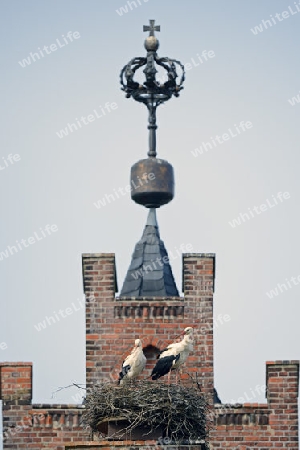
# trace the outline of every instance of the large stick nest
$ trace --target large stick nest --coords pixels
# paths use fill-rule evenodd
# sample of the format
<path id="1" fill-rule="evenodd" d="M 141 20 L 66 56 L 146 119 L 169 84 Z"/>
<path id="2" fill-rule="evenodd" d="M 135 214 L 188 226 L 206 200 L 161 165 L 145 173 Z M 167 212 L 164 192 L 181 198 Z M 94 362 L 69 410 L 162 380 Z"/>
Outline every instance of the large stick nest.
<path id="1" fill-rule="evenodd" d="M 90 426 L 94 432 L 99 432 L 99 424 L 104 421 L 118 419 L 126 422 L 124 431 L 131 432 L 137 427 L 146 427 L 145 437 L 158 427 L 163 427 L 165 435 L 174 442 L 190 441 L 189 442 L 201 441 L 206 444 L 211 424 L 207 418 L 209 406 L 206 396 L 200 392 L 196 381 L 192 386 L 170 385 L 142 380 L 133 385 L 129 384 L 120 386 L 107 383 L 103 383 L 96 386 L 88 393 L 85 405 L 85 411 L 83 419 L 84 423 Z"/>

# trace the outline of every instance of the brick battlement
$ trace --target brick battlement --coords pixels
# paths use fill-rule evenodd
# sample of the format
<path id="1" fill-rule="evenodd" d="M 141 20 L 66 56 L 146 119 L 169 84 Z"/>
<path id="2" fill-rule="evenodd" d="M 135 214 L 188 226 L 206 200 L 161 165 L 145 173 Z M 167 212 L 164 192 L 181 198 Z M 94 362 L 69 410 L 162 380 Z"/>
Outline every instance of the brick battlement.
<path id="1" fill-rule="evenodd" d="M 12 404 L 30 404 L 32 399 L 32 363 L 21 362 L 17 363 L 5 362 L 0 362 L 0 399 L 2 399 L 4 405 Z"/>
<path id="2" fill-rule="evenodd" d="M 215 420 L 216 426 L 211 435 L 214 449 L 223 448 L 223 442 L 230 443 L 226 448 L 241 450 L 246 450 L 254 448 L 270 449 L 285 448 L 298 450 L 298 400 L 299 360 L 291 360 L 289 361 L 270 361 L 266 363 L 266 368 L 267 404 L 253 404 L 247 403 L 240 406 L 240 408 L 229 409 L 229 405 L 221 405 L 215 409 Z"/>

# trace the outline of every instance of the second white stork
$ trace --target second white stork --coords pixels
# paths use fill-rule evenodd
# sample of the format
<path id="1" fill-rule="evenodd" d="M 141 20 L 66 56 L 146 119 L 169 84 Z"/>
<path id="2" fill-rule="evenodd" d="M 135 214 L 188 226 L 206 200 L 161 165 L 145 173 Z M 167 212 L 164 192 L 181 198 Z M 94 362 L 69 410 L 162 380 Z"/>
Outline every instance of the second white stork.
<path id="1" fill-rule="evenodd" d="M 193 327 L 188 327 L 184 329 L 182 334 L 184 335 L 183 339 L 179 342 L 171 344 L 159 354 L 157 363 L 153 369 L 151 374 L 152 380 L 156 380 L 165 375 L 169 373 L 169 382 L 170 380 L 170 374 L 171 370 L 178 369 L 186 360 L 189 354 L 193 349 Z"/>
<path id="2" fill-rule="evenodd" d="M 145 366 L 146 362 L 146 358 L 143 352 L 142 346 L 142 342 L 140 339 L 136 339 L 135 344 L 131 352 L 125 359 L 123 362 L 121 371 L 119 374 L 119 380 L 118 380 L 121 385 L 125 382 L 135 379 L 143 370 Z"/>

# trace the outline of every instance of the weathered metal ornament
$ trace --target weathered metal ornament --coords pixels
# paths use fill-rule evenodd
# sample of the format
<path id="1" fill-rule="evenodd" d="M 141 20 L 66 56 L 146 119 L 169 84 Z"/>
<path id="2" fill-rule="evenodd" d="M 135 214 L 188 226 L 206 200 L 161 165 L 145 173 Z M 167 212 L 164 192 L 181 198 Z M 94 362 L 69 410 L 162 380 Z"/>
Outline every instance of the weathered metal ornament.
<path id="1" fill-rule="evenodd" d="M 131 193 L 131 198 L 137 203 L 149 208 L 158 208 L 163 205 L 168 203 L 174 198 L 174 174 L 172 165 L 164 160 L 156 158 L 147 158 L 139 161 L 132 166 L 131 171 L 131 184 L 132 188 Z"/>
<path id="2" fill-rule="evenodd" d="M 131 184 L 133 188 L 131 192 L 132 199 L 137 203 L 149 208 L 157 208 L 170 202 L 174 196 L 174 174 L 172 166 L 167 161 L 160 159 L 156 159 L 156 110 L 158 106 L 168 100 L 173 96 L 178 97 L 185 78 L 185 74 L 184 67 L 180 61 L 166 57 L 160 58 L 156 52 L 159 47 L 159 42 L 154 33 L 156 31 L 160 31 L 160 26 L 155 26 L 155 21 L 150 19 L 150 26 L 143 26 L 143 31 L 149 31 L 149 35 L 144 42 L 145 49 L 147 50 L 147 57 L 135 57 L 122 69 L 120 77 L 122 88 L 126 93 L 127 98 L 131 97 L 135 100 L 146 105 L 148 110 L 149 149 L 148 154 L 149 158 L 137 162 L 131 169 Z M 157 71 L 156 64 L 166 70 L 167 74 L 167 81 L 161 84 L 156 78 Z M 134 80 L 135 72 L 145 65 L 144 72 L 146 80 L 142 85 Z M 178 78 L 177 69 L 181 69 L 181 75 L 179 83 L 175 80 Z"/>

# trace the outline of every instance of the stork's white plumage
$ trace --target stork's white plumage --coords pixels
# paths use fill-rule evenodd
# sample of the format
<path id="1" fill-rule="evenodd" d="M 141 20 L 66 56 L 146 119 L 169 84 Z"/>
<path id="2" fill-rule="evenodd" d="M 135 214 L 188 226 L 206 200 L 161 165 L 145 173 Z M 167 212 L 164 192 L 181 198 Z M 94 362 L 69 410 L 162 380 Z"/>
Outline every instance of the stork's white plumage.
<path id="1" fill-rule="evenodd" d="M 153 369 L 151 375 L 153 381 L 167 374 L 172 370 L 177 369 L 185 362 L 189 354 L 193 349 L 193 327 L 188 327 L 183 331 L 184 337 L 180 342 L 171 344 L 165 349 L 160 353 L 158 361 Z"/>
<path id="2" fill-rule="evenodd" d="M 135 340 L 135 345 L 132 350 L 130 354 L 127 356 L 123 362 L 121 371 L 119 374 L 119 384 L 123 384 L 125 382 L 132 380 L 138 376 L 143 370 L 145 366 L 146 362 L 146 358 L 143 352 L 142 346 L 142 342 L 139 338 Z"/>

